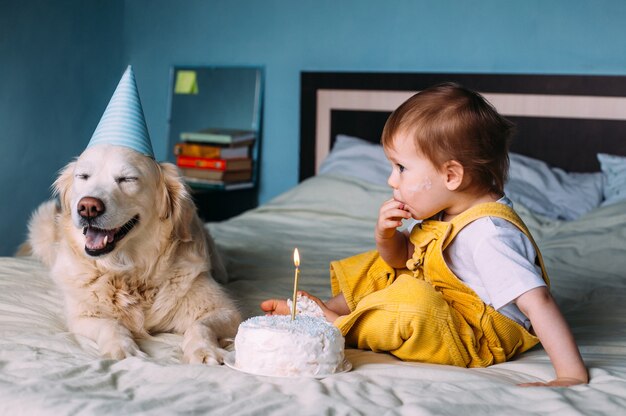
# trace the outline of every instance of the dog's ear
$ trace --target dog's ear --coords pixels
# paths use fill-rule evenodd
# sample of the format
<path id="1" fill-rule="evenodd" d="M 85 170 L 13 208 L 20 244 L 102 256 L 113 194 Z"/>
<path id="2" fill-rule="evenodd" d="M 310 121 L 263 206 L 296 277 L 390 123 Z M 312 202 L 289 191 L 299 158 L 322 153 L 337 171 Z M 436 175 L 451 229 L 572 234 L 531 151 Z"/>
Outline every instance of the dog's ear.
<path id="1" fill-rule="evenodd" d="M 191 241 L 191 231 L 192 223 L 196 210 L 195 206 L 187 187 L 182 179 L 176 166 L 170 163 L 165 162 L 159 164 L 161 173 L 161 183 L 158 190 L 161 194 L 159 209 L 159 216 L 161 220 L 165 220 L 170 219 L 173 224 L 173 231 L 175 236 L 183 241 Z"/>
<path id="2" fill-rule="evenodd" d="M 64 212 L 69 212 L 71 208 L 70 206 L 71 202 L 69 199 L 69 195 L 73 180 L 76 161 L 73 161 L 65 166 L 60 172 L 58 176 L 53 185 L 53 195 L 57 197 L 60 204 L 61 208 Z"/>

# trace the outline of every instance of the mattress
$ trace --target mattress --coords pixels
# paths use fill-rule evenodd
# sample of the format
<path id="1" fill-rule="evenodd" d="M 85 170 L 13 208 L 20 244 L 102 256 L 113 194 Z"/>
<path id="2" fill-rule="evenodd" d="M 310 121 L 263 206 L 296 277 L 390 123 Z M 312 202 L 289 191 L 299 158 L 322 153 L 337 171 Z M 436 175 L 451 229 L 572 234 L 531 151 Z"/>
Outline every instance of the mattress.
<path id="1" fill-rule="evenodd" d="M 541 248 L 552 283 L 552 291 L 571 326 L 591 376 L 590 384 L 565 388 L 517 387 L 517 383 L 552 380 L 555 372 L 544 350 L 539 346 L 506 363 L 480 369 L 402 362 L 387 354 L 351 349 L 345 351 L 353 370 L 322 379 L 265 377 L 242 373 L 225 366 L 181 365 L 180 335 L 158 334 L 138 344 L 150 356 L 145 359 L 133 357 L 118 361 L 99 357 L 95 343 L 70 333 L 64 323 L 62 298 L 43 265 L 33 258 L 0 257 L 0 414 L 170 414 L 174 413 L 251 415 L 264 414 L 421 414 L 581 414 L 610 415 L 623 414 L 626 407 L 626 303 L 622 299 L 626 291 L 626 202 L 599 207 L 573 221 L 554 220 L 534 214 L 523 206 L 516 206 Z M 329 262 L 374 248 L 373 229 L 380 204 L 389 197 L 388 188 L 352 178 L 329 174 L 312 177 L 261 207 L 224 222 L 207 224 L 215 239 L 228 271 L 227 287 L 246 317 L 261 314 L 258 304 L 266 298 L 290 298 L 293 288 L 293 251 L 297 246 L 301 259 L 299 287 L 325 299 L 330 296 Z"/>

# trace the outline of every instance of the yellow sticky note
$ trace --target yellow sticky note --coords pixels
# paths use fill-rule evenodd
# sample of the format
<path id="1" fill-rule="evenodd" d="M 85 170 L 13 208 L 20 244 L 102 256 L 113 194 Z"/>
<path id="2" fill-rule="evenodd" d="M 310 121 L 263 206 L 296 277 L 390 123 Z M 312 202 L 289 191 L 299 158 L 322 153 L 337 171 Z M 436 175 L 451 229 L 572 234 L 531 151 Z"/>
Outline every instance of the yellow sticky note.
<path id="1" fill-rule="evenodd" d="M 179 70 L 176 75 L 175 90 L 175 94 L 198 94 L 198 87 L 196 71 L 190 70 Z"/>

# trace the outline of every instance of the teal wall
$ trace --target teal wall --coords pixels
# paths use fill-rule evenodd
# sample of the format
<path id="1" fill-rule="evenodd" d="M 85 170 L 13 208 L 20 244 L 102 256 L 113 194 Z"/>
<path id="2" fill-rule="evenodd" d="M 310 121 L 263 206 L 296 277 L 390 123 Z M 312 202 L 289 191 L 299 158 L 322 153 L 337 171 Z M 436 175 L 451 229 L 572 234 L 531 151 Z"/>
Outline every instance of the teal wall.
<path id="1" fill-rule="evenodd" d="M 101 0 L 80 1 L 16 0 L 0 0 L 0 255 L 11 255 L 25 238 L 27 221 L 33 209 L 50 195 L 50 187 L 59 169 L 83 149 L 96 126 L 124 68 L 123 45 L 123 1 Z"/>
<path id="2" fill-rule="evenodd" d="M 302 70 L 483 72 L 491 73 L 626 74 L 626 1 L 528 0 L 432 0 L 305 0 L 300 2 L 285 0 L 186 0 L 64 1 L 0 0 L 0 222 L 3 238 L 0 243 L 0 254 L 10 254 L 24 235 L 26 219 L 38 202 L 46 197 L 56 170 L 84 148 L 126 64 L 133 64 L 146 117 L 158 159 L 166 156 L 169 69 L 173 65 L 260 65 L 265 68 L 264 133 L 261 198 L 264 202 L 296 184 L 298 171 L 299 97 L 299 75 Z"/>

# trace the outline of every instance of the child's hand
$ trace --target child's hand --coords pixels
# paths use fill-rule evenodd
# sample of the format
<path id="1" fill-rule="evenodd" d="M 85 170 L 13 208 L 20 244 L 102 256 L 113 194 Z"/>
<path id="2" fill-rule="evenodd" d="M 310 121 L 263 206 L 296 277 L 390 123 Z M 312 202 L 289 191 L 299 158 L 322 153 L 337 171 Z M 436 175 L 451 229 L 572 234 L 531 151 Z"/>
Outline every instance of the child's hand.
<path id="1" fill-rule="evenodd" d="M 560 311 L 554 299 L 546 287 L 538 287 L 525 292 L 514 301 L 522 313 L 528 317 L 536 335 L 539 339 L 554 367 L 557 379 L 544 383 L 526 383 L 521 386 L 547 386 L 564 387 L 587 383 L 589 379 L 588 371 L 581 356 L 569 326 Z"/>
<path id="2" fill-rule="evenodd" d="M 288 315 L 292 313 L 288 305 L 286 300 L 282 299 L 269 299 L 261 302 L 260 308 L 264 311 L 266 315 Z"/>
<path id="3" fill-rule="evenodd" d="M 558 378 L 548 382 L 537 382 L 523 383 L 518 386 L 525 387 L 566 387 L 583 384 L 585 384 L 589 381 L 572 378 Z"/>
<path id="4" fill-rule="evenodd" d="M 395 235 L 396 229 L 398 227 L 402 224 L 402 219 L 407 219 L 411 217 L 410 212 L 406 208 L 405 204 L 392 198 L 384 202 L 380 208 L 378 220 L 376 225 L 375 236 L 377 240 L 385 240 L 391 238 Z"/>

